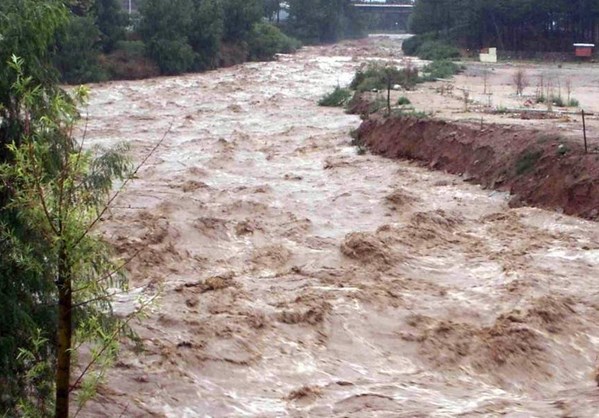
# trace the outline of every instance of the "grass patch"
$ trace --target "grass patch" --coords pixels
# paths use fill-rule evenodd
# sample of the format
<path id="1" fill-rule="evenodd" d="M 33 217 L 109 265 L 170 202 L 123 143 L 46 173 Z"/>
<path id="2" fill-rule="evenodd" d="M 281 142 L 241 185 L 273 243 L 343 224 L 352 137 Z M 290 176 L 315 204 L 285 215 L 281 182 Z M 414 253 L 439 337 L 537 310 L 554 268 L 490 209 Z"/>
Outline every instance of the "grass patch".
<path id="1" fill-rule="evenodd" d="M 430 114 L 423 111 L 421 111 L 417 110 L 412 107 L 409 107 L 405 108 L 397 109 L 393 109 L 392 113 L 392 117 L 413 117 L 419 119 L 424 119 L 429 118 Z"/>
<path id="2" fill-rule="evenodd" d="M 543 144 L 551 142 L 559 142 L 563 141 L 563 139 L 559 134 L 547 133 L 543 133 L 538 137 L 537 141 L 539 144 Z"/>
<path id="3" fill-rule="evenodd" d="M 348 103 L 352 95 L 351 90 L 337 86 L 332 92 L 327 94 L 320 99 L 318 103 L 320 106 L 331 107 L 339 107 L 343 106 Z"/>
<path id="4" fill-rule="evenodd" d="M 521 156 L 516 163 L 516 174 L 521 175 L 529 172 L 533 170 L 537 162 L 542 155 L 542 151 L 529 151 L 524 152 Z"/>

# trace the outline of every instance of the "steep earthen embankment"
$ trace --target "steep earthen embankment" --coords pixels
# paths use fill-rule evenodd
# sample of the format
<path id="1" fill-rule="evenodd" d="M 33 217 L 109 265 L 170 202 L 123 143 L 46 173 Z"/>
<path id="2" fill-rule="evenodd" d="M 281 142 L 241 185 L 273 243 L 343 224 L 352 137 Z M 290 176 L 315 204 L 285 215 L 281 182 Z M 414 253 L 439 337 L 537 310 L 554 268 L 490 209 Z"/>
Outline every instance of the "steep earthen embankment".
<path id="1" fill-rule="evenodd" d="M 358 131 L 360 141 L 373 152 L 387 157 L 413 159 L 426 163 L 430 168 L 463 175 L 465 179 L 492 188 L 509 191 L 514 196 L 511 205 L 529 205 L 556 210 L 590 219 L 599 219 L 599 154 L 593 153 L 585 154 L 582 146 L 562 137 L 557 133 L 489 125 L 482 127 L 471 124 L 463 124 L 431 119 L 419 119 L 407 116 L 382 119 L 369 119 L 363 122 Z"/>

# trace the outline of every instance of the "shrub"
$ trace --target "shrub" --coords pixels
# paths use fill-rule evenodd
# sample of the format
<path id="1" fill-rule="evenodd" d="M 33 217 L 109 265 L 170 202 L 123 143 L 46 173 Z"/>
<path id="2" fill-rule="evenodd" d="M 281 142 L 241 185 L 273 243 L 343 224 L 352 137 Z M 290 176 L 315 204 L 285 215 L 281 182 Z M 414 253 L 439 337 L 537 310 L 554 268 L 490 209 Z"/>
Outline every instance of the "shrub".
<path id="1" fill-rule="evenodd" d="M 418 82 L 418 69 L 414 67 L 410 67 L 399 69 L 392 67 L 388 67 L 378 63 L 368 64 L 366 69 L 357 71 L 350 85 L 351 89 L 362 92 L 364 91 L 383 90 L 387 88 L 388 84 L 394 85 L 398 84 L 405 88 L 411 88 Z"/>
<path id="2" fill-rule="evenodd" d="M 301 45 L 297 40 L 286 35 L 277 27 L 268 23 L 262 22 L 254 25 L 249 34 L 248 43 L 250 55 L 250 59 L 255 60 L 271 60 L 276 54 L 281 52 L 288 53 L 296 51 Z"/>
<path id="3" fill-rule="evenodd" d="M 561 107 L 565 107 L 566 105 L 566 103 L 561 96 L 552 96 L 552 103 L 556 106 Z"/>
<path id="4" fill-rule="evenodd" d="M 397 105 L 404 106 L 402 105 L 407 105 L 411 104 L 411 102 L 407 97 L 403 96 L 402 96 L 398 99 L 397 104 Z"/>
<path id="5" fill-rule="evenodd" d="M 320 106 L 331 107 L 337 107 L 345 105 L 351 97 L 351 90 L 337 86 L 334 91 L 326 95 L 320 99 L 318 103 Z"/>
<path id="6" fill-rule="evenodd" d="M 579 107 L 580 105 L 579 101 L 577 99 L 573 98 L 572 98 L 567 102 L 568 107 Z"/>
<path id="7" fill-rule="evenodd" d="M 444 60 L 454 58 L 458 58 L 460 54 L 458 49 L 444 42 L 440 41 L 426 41 L 418 48 L 417 52 L 417 56 L 422 59 L 429 60 Z"/>
<path id="8" fill-rule="evenodd" d="M 434 61 L 423 68 L 422 72 L 428 74 L 420 81 L 425 81 L 432 80 L 440 78 L 442 79 L 449 78 L 458 73 L 463 71 L 464 67 L 457 64 L 451 61 L 447 60 L 442 60 L 440 61 Z"/>
<path id="9" fill-rule="evenodd" d="M 516 95 L 522 96 L 526 87 L 529 85 L 529 80 L 525 70 L 526 69 L 520 68 L 513 74 L 512 80 L 516 89 Z"/>
<path id="10" fill-rule="evenodd" d="M 416 56 L 418 50 L 424 42 L 437 40 L 436 34 L 432 33 L 426 33 L 428 34 L 416 35 L 411 37 L 407 39 L 402 42 L 402 49 L 405 55 L 410 56 Z"/>
<path id="11" fill-rule="evenodd" d="M 525 151 L 516 163 L 516 171 L 517 175 L 521 175 L 526 173 L 532 170 L 536 164 L 536 163 L 542 155 L 542 151 L 533 151 L 529 150 Z"/>
<path id="12" fill-rule="evenodd" d="M 428 33 L 426 34 L 414 36 L 402 42 L 402 49 L 405 55 L 412 56 L 417 56 L 422 59 L 431 60 L 445 60 L 459 57 L 460 53 L 457 48 L 442 40 L 439 40 L 437 35 L 433 33 Z"/>
<path id="13" fill-rule="evenodd" d="M 138 41 L 120 41 L 116 43 L 115 49 L 121 51 L 129 57 L 134 58 L 141 57 L 145 56 L 146 52 L 146 47 L 145 42 L 137 40 Z"/>
<path id="14" fill-rule="evenodd" d="M 190 70 L 194 62 L 195 55 L 191 47 L 184 38 L 174 40 L 164 39 L 153 39 L 148 45 L 148 56 L 155 61 L 163 74 L 171 75 L 180 74 Z"/>

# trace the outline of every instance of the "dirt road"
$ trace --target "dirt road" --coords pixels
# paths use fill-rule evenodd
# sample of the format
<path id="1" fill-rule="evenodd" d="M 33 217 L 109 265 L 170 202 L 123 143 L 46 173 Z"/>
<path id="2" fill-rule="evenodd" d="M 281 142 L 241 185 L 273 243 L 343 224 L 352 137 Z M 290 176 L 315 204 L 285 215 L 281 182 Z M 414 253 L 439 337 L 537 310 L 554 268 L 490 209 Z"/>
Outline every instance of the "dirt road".
<path id="1" fill-rule="evenodd" d="M 97 400 L 85 409 L 83 416 L 246 417 L 346 417 L 561 416 L 593 417 L 599 409 L 599 391 L 594 374 L 599 348 L 599 231 L 594 223 L 532 208 L 508 209 L 508 196 L 463 183 L 460 178 L 371 155 L 357 155 L 348 132 L 358 126 L 360 118 L 315 105 L 322 94 L 349 81 L 354 70 L 365 58 L 399 56 L 399 43 L 369 40 L 308 49 L 270 63 L 253 63 L 209 73 L 134 82 L 116 82 L 94 87 L 90 108 L 89 142 L 106 144 L 129 140 L 135 160 L 140 160 L 173 123 L 166 140 L 119 201 L 101 228 L 124 256 L 144 249 L 131 266 L 132 294 L 151 294 L 162 287 L 160 302 L 136 329 L 144 342 L 141 349 L 126 345 Z M 129 309 L 134 297 L 118 302 L 117 309 Z"/>

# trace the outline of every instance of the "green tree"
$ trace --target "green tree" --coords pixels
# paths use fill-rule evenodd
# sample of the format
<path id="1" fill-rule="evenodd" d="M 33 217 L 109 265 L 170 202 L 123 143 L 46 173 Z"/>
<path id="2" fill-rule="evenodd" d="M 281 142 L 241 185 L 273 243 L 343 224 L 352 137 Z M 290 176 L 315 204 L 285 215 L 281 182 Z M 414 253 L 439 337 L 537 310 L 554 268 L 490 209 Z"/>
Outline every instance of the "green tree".
<path id="1" fill-rule="evenodd" d="M 245 41 L 254 24 L 260 21 L 263 15 L 264 10 L 261 0 L 223 0 L 224 24 L 224 31 L 223 36 L 224 40 L 228 42 Z"/>
<path id="2" fill-rule="evenodd" d="M 23 73 L 23 60 L 13 57 L 8 66 L 18 75 L 11 91 L 21 104 L 19 110 L 27 122 L 18 143 L 14 142 L 7 146 L 11 159 L 0 166 L 0 183 L 5 190 L 10 187 L 10 195 L 1 212 L 16 214 L 20 228 L 28 233 L 9 227 L 3 229 L 0 239 L 10 245 L 11 252 L 7 260 L 12 266 L 31 262 L 29 273 L 42 284 L 41 300 L 34 300 L 30 309 L 52 307 L 48 329 L 29 328 L 30 346 L 20 348 L 19 358 L 26 370 L 21 380 L 36 391 L 21 393 L 18 414 L 28 415 L 32 411 L 46 411 L 40 415 L 48 415 L 54 402 L 54 417 L 68 418 L 71 393 L 78 388 L 80 406 L 91 396 L 109 361 L 117 355 L 118 338 L 127 328 L 128 319 L 122 320 L 113 316 L 110 302 L 115 289 L 126 289 L 126 281 L 110 247 L 92 230 L 105 212 L 113 178 L 123 179 L 129 165 L 120 150 L 85 151 L 82 144 L 74 141 L 71 133 L 78 118 L 76 104 L 82 103 L 87 93 L 84 88 L 76 89 L 74 98 L 59 90 L 50 94 Z M 92 360 L 73 377 L 72 370 L 73 357 L 84 344 Z M 3 278 L 18 287 L 18 278 Z M 47 377 L 51 371 L 54 379 L 53 386 Z M 44 253 L 31 252 L 32 248 L 42 249 Z M 47 338 L 39 333 L 52 331 Z"/>
<path id="3" fill-rule="evenodd" d="M 120 0 L 96 0 L 92 10 L 96 20 L 97 26 L 101 34 L 100 40 L 103 52 L 110 53 L 115 49 L 117 42 L 125 39 L 126 31 L 126 27 L 129 22 L 128 15 L 123 11 Z"/>
<path id="4" fill-rule="evenodd" d="M 451 40 L 464 46 L 472 48 L 487 46 L 497 46 L 501 49 L 533 51 L 570 51 L 572 42 L 598 42 L 599 4 L 596 0 L 475 0 L 417 0 L 410 21 L 410 30 L 418 34 L 433 33 L 447 41 Z"/>
<path id="5" fill-rule="evenodd" d="M 194 69 L 200 71 L 217 68 L 218 63 L 221 41 L 224 29 L 224 17 L 222 3 L 218 0 L 195 0 L 195 8 L 194 17 L 189 37 L 189 42 L 196 55 Z"/>
<path id="6" fill-rule="evenodd" d="M 38 231 L 29 229 L 20 213 L 7 207 L 14 192 L 14 183 L 0 184 L 0 302 L 3 307 L 0 313 L 0 414 L 13 415 L 16 400 L 26 396 L 39 399 L 39 410 L 44 412 L 46 395 L 52 390 L 42 384 L 27 384 L 26 377 L 33 367 L 30 363 L 15 361 L 21 348 L 36 351 L 43 360 L 53 361 L 55 352 L 51 343 L 55 340 L 55 308 L 51 304 L 53 292 L 52 278 L 44 267 L 44 247 L 39 239 Z M 57 73 L 51 65 L 51 52 L 56 32 L 67 22 L 67 10 L 61 1 L 17 0 L 5 0 L 0 3 L 0 164 L 7 164 L 14 160 L 8 144 L 21 144 L 23 131 L 29 122 L 21 110 L 22 97 L 15 96 L 12 87 L 18 80 L 18 75 L 7 64 L 14 53 L 24 58 L 23 70 L 42 89 L 50 94 L 56 90 Z M 32 340 L 38 329 L 43 331 L 39 339 L 45 338 L 51 342 L 36 350 Z M 47 100 L 37 103 L 34 118 L 41 117 L 49 107 Z M 40 382 L 47 382 L 53 371 L 37 370 Z"/>
<path id="7" fill-rule="evenodd" d="M 99 81 L 103 80 L 106 76 L 102 71 L 99 65 L 100 44 L 99 42 L 101 33 L 91 16 L 83 16 L 71 15 L 68 24 L 57 36 L 57 40 L 56 53 L 53 61 L 55 66 L 61 74 L 62 81 L 73 84 Z"/>
<path id="8" fill-rule="evenodd" d="M 263 0 L 264 16 L 271 22 L 275 21 L 279 24 L 281 7 L 280 6 L 281 2 L 278 0 Z"/>
<path id="9" fill-rule="evenodd" d="M 148 56 L 157 63 L 163 73 L 168 74 L 177 74 L 191 70 L 195 60 L 195 54 L 189 42 L 189 36 L 192 30 L 195 9 L 193 0 L 147 0 L 141 4 L 140 12 L 141 18 L 139 29 L 140 33 L 147 46 Z"/>
<path id="10" fill-rule="evenodd" d="M 287 53 L 294 52 L 300 45 L 299 41 L 289 37 L 282 32 L 278 27 L 266 22 L 262 22 L 254 25 L 248 36 L 248 42 L 250 57 L 253 60 L 270 60 L 274 58 L 275 54 L 282 52 Z"/>
<path id="11" fill-rule="evenodd" d="M 56 73 L 51 64 L 55 36 L 68 22 L 68 11 L 61 0 L 7 0 L 0 3 L 0 191 L 0 302 L 3 308 L 0 312 L 0 416 L 68 416 L 69 395 L 77 388 L 81 403 L 89 397 L 106 364 L 116 353 L 118 335 L 125 330 L 129 317 L 119 320 L 111 315 L 109 287 L 126 285 L 121 270 L 109 247 L 93 232 L 114 178 L 124 175 L 127 165 L 118 151 L 86 151 L 72 137 L 73 126 L 78 119 L 77 104 L 82 95 L 72 98 L 58 87 Z M 81 348 L 83 343 L 93 359 L 73 377 L 71 371 L 72 356 Z"/>

